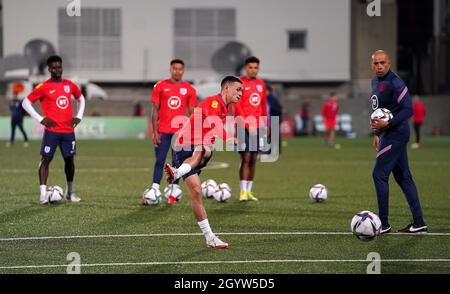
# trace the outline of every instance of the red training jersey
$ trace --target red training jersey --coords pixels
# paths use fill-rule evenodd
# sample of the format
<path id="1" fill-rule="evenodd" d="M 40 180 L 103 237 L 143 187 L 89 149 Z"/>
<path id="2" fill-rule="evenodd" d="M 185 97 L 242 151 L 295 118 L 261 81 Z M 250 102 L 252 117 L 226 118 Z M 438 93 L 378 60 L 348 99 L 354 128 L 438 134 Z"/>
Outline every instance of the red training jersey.
<path id="1" fill-rule="evenodd" d="M 426 114 L 426 110 L 425 106 L 422 102 L 418 101 L 414 101 L 416 102 L 413 102 L 413 123 L 418 124 L 422 124 L 424 120 Z"/>
<path id="2" fill-rule="evenodd" d="M 228 110 L 220 94 L 218 95 L 209 97 L 202 101 L 190 116 L 188 121 L 184 125 L 177 133 L 178 137 L 177 136 L 176 146 L 204 145 L 209 146 L 214 145 L 216 136 L 226 140 L 229 136 L 224 127 Z"/>
<path id="3" fill-rule="evenodd" d="M 197 104 L 196 90 L 188 82 L 182 81 L 177 83 L 170 80 L 171 79 L 166 79 L 155 84 L 150 101 L 159 105 L 158 117 L 159 117 L 157 128 L 158 132 L 165 133 L 174 134 L 180 129 L 180 125 L 174 126 L 171 125 L 173 118 L 179 116 L 186 116 L 186 111 L 187 107 L 195 107 Z"/>
<path id="4" fill-rule="evenodd" d="M 332 99 L 328 99 L 328 100 L 324 102 L 322 106 L 322 110 L 321 114 L 325 121 L 326 120 L 332 121 L 336 120 L 336 117 L 339 110 L 339 105 L 337 101 Z"/>
<path id="5" fill-rule="evenodd" d="M 264 121 L 267 125 L 268 121 L 267 114 L 267 99 L 266 86 L 263 80 L 257 78 L 255 79 L 249 79 L 244 76 L 240 78 L 243 84 L 243 92 L 242 96 L 238 102 L 235 106 L 235 117 L 241 116 L 245 121 L 246 119 L 245 126 L 247 129 L 251 126 L 261 128 L 261 121 L 260 117 L 264 117 Z M 254 117 L 256 119 L 247 119 L 250 117 Z"/>
<path id="6" fill-rule="evenodd" d="M 59 82 L 55 82 L 50 79 L 36 86 L 35 89 L 26 97 L 33 103 L 40 99 L 41 108 L 45 117 L 55 122 L 57 126 L 53 127 L 45 127 L 46 130 L 61 133 L 74 133 L 74 128 L 70 123 L 73 118 L 73 105 L 71 99 L 72 95 L 77 99 L 79 99 L 81 95 L 80 89 L 72 81 L 63 79 Z"/>

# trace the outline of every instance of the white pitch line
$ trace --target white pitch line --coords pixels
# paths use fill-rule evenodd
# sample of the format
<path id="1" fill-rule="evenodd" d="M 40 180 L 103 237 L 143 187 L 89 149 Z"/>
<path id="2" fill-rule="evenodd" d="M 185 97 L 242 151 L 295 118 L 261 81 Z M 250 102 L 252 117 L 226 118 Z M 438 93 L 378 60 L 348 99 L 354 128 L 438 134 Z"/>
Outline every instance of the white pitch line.
<path id="1" fill-rule="evenodd" d="M 0 238 L 0 241 L 14 241 L 37 240 L 67 239 L 78 239 L 101 238 L 128 238 L 151 237 L 163 237 L 186 236 L 196 236 L 203 235 L 200 233 L 156 233 L 152 234 L 132 234 L 98 235 L 83 235 L 61 236 L 44 236 L 26 237 L 22 237 Z M 217 235 L 284 235 L 315 235 L 319 236 L 324 235 L 352 235 L 352 232 L 224 232 L 222 233 L 217 233 Z M 390 233 L 386 235 L 401 236 L 450 236 L 450 233 L 428 233 L 424 234 L 410 233 Z"/>
<path id="2" fill-rule="evenodd" d="M 78 168 L 76 172 L 99 173 L 103 172 L 105 173 L 109 172 L 110 173 L 137 172 L 149 172 L 153 171 L 153 168 L 141 167 L 134 167 L 128 168 Z M 36 171 L 33 169 L 1 169 L 0 173 L 14 174 L 33 173 Z M 230 164 L 223 162 L 211 162 L 203 169 L 221 169 L 228 168 Z M 63 170 L 58 168 L 53 170 L 57 172 L 62 172 Z"/>
<path id="3" fill-rule="evenodd" d="M 186 265 L 209 264 L 240 264 L 263 263 L 365 263 L 377 261 L 384 263 L 388 262 L 391 263 L 402 263 L 409 262 L 413 263 L 444 262 L 450 262 L 450 259 L 385 259 L 377 260 L 355 259 L 324 259 L 320 260 L 308 259 L 288 259 L 286 260 L 242 260 L 220 261 L 179 261 L 157 262 L 136 262 L 114 263 L 75 264 L 65 264 L 43 265 L 26 265 L 4 266 L 0 266 L 0 269 L 22 269 L 45 268 L 55 268 L 62 267 L 64 268 L 77 266 L 84 267 L 121 266 L 137 266 L 160 265 Z"/>

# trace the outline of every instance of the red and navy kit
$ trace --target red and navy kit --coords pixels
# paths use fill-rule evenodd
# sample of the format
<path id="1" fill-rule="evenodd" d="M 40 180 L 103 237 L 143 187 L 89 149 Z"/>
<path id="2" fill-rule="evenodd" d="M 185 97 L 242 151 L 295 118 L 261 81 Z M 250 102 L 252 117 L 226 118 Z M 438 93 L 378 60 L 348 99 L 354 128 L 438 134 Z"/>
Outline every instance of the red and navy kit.
<path id="1" fill-rule="evenodd" d="M 321 114 L 324 120 L 324 125 L 325 123 L 326 128 L 333 129 L 335 128 L 337 114 L 339 110 L 339 105 L 337 101 L 333 99 L 328 99 L 323 105 Z"/>
<path id="2" fill-rule="evenodd" d="M 45 130 L 58 133 L 74 133 L 74 128 L 70 123 L 73 118 L 73 105 L 71 99 L 72 95 L 77 99 L 79 99 L 81 95 L 80 89 L 72 81 L 63 79 L 59 82 L 55 82 L 50 79 L 40 84 L 27 96 L 31 103 L 33 103 L 39 100 L 44 116 L 56 123 L 56 127 L 45 127 Z"/>
<path id="3" fill-rule="evenodd" d="M 205 99 L 196 107 L 186 123 L 183 127 L 177 134 L 178 135 L 176 143 L 175 161 L 175 165 L 178 169 L 185 160 L 193 155 L 196 146 L 207 146 L 211 147 L 214 145 L 216 137 L 220 137 L 224 140 L 228 139 L 230 136 L 226 131 L 224 126 L 226 121 L 227 110 L 227 106 L 220 95 L 216 95 Z M 194 174 L 200 174 L 202 168 L 206 166 L 212 156 L 212 155 L 198 166 L 192 169 L 190 172 L 183 176 L 183 180 Z"/>
<path id="4" fill-rule="evenodd" d="M 188 121 L 179 132 L 177 132 L 178 137 L 176 142 L 176 146 L 190 146 L 203 145 L 210 146 L 214 145 L 216 136 L 226 140 L 229 136 L 224 127 L 228 110 L 220 94 L 218 95 L 209 97 L 204 100 L 195 108 Z"/>
<path id="5" fill-rule="evenodd" d="M 186 116 L 186 111 L 187 107 L 195 107 L 197 104 L 196 90 L 187 82 L 183 81 L 179 82 L 174 82 L 169 79 L 165 80 L 156 83 L 152 92 L 151 101 L 153 103 L 159 104 L 159 108 L 158 115 L 159 119 L 157 128 L 159 133 L 163 133 L 174 134 L 179 130 L 180 126 L 172 126 L 172 119 L 178 116 Z"/>
<path id="6" fill-rule="evenodd" d="M 249 79 L 245 76 L 240 78 L 243 84 L 242 86 L 243 88 L 242 95 L 239 101 L 235 106 L 235 117 L 241 116 L 245 120 L 245 128 L 254 127 L 260 128 L 264 126 L 260 123 L 267 124 L 268 121 L 267 116 L 267 97 L 266 86 L 263 80 L 255 78 L 256 79 Z M 248 117 L 254 117 L 255 120 L 248 119 Z"/>
<path id="7" fill-rule="evenodd" d="M 372 110 L 380 108 L 388 108 L 393 114 L 393 118 L 390 122 L 388 127 L 378 132 L 380 139 L 377 152 L 375 165 L 372 174 L 376 190 L 379 210 L 379 214 L 383 227 L 389 226 L 388 219 L 389 185 L 389 175 L 392 172 L 396 181 L 400 186 L 407 200 L 414 219 L 414 224 L 419 225 L 424 224 L 420 203 L 416 186 L 412 178 L 409 167 L 407 153 L 407 143 L 409 139 L 409 130 L 408 119 L 413 115 L 412 104 L 412 100 L 409 94 L 407 86 L 404 83 L 394 72 L 390 71 L 383 77 L 377 77 L 372 80 L 372 93 L 371 98 Z"/>
<path id="8" fill-rule="evenodd" d="M 425 106 L 422 102 L 418 101 L 414 101 L 413 104 L 413 123 L 416 124 L 421 124 L 425 121 L 424 120 L 426 114 L 426 110 Z"/>

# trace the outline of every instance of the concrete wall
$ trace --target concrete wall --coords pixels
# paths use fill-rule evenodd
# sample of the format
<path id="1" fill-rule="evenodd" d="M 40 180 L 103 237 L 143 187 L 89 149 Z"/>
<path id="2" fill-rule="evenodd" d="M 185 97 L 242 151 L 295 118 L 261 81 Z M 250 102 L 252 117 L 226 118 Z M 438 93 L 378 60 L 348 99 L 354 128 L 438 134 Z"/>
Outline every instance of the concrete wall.
<path id="1" fill-rule="evenodd" d="M 390 56 L 392 61 L 393 69 L 396 70 L 397 34 L 397 5 L 395 0 L 385 0 L 381 1 L 381 16 L 368 17 L 367 12 L 367 3 L 357 0 L 351 0 L 352 22 L 352 29 L 351 33 L 352 39 L 351 52 L 351 72 L 354 94 L 357 98 L 360 93 L 370 89 L 370 81 L 373 75 L 370 65 L 371 55 L 374 51 L 381 49 L 386 51 Z"/>
<path id="2" fill-rule="evenodd" d="M 173 24 L 173 9 L 178 8 L 203 8 L 207 7 L 236 8 L 237 41 L 247 44 L 255 55 L 262 59 L 261 73 L 273 79 L 297 81 L 348 81 L 350 77 L 350 0 L 331 1 L 327 0 L 282 0 L 278 1 L 268 0 L 229 0 L 225 2 L 220 0 L 151 0 L 134 0 L 130 1 L 116 0 L 90 0 L 81 2 L 83 7 L 97 7 L 122 8 L 122 68 L 118 70 L 104 71 L 89 71 L 65 72 L 69 75 L 75 75 L 97 81 L 127 81 L 158 80 L 168 75 L 168 62 L 174 57 Z M 58 8 L 64 8 L 70 2 L 62 0 L 3 0 L 4 26 L 3 55 L 22 54 L 24 46 L 30 39 L 43 38 L 58 46 Z M 308 33 L 306 50 L 287 50 L 287 30 L 301 30 L 306 29 Z M 185 79 L 191 80 L 207 78 L 215 74 L 212 70 L 186 71 Z"/>

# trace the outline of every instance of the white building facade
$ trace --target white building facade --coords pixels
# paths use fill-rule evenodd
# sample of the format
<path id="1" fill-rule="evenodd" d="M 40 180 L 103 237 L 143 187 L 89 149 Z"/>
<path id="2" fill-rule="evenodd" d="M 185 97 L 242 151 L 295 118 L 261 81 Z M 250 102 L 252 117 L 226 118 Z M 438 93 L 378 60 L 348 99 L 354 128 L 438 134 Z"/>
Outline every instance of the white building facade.
<path id="1" fill-rule="evenodd" d="M 200 80 L 224 75 L 214 70 L 211 64 L 212 55 L 229 42 L 240 42 L 261 60 L 261 74 L 273 81 L 311 82 L 350 81 L 351 30 L 350 0 L 230 0 L 226 1 L 212 0 L 77 0 L 72 1 L 66 0 L 3 0 L 3 55 L 23 54 L 26 43 L 37 38 L 49 41 L 64 59 L 66 75 L 79 76 L 93 81 L 110 82 L 128 82 L 155 81 L 167 76 L 170 59 L 182 58 L 187 65 L 185 80 Z M 81 16 L 68 16 L 67 7 L 74 9 L 79 2 Z"/>

